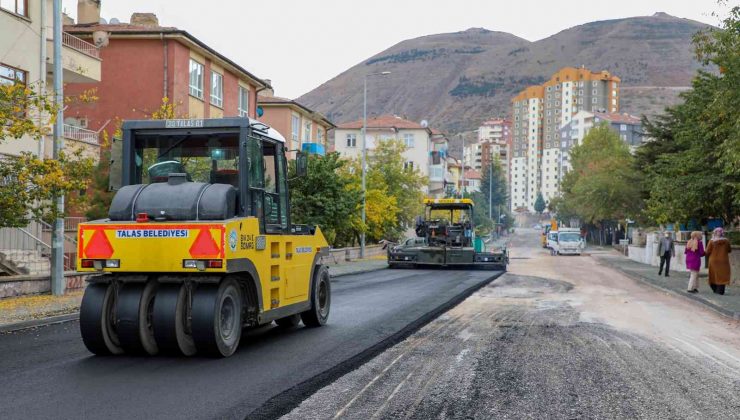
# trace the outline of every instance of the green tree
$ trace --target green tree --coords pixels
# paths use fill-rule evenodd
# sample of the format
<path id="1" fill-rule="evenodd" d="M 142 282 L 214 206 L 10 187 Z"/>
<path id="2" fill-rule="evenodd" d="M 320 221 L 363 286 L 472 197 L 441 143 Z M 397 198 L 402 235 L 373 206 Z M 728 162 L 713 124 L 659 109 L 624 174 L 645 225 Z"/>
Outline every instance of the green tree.
<path id="1" fill-rule="evenodd" d="M 354 232 L 360 228 L 357 224 L 356 214 L 361 203 L 361 191 L 352 185 L 353 181 L 346 170 L 348 161 L 340 159 L 339 153 L 330 153 L 325 156 L 313 155 L 308 155 L 308 174 L 304 177 L 296 177 L 295 161 L 289 161 L 289 182 L 292 223 L 297 223 L 318 225 L 330 243 L 334 245 L 342 245 L 344 241 L 351 240 Z"/>
<path id="2" fill-rule="evenodd" d="M 544 198 L 541 192 L 538 192 L 538 194 L 534 204 L 534 209 L 538 214 L 542 214 L 546 207 L 546 202 L 545 204 Z"/>
<path id="3" fill-rule="evenodd" d="M 582 144 L 573 148 L 571 152 L 572 170 L 565 174 L 561 187 L 562 198 L 557 200 L 553 204 L 561 218 L 568 215 L 576 215 L 587 223 L 601 224 L 606 221 L 617 221 L 636 217 L 641 211 L 641 175 L 634 167 L 634 159 L 627 145 L 604 123 L 591 129 L 584 139 Z"/>
<path id="4" fill-rule="evenodd" d="M 694 38 L 696 56 L 703 64 L 717 68 L 719 72 L 699 71 L 692 83 L 692 89 L 681 94 L 683 103 L 668 109 L 663 115 L 642 121 L 645 131 L 652 140 L 637 150 L 637 165 L 646 173 L 647 185 L 645 195 L 647 216 L 657 223 L 686 222 L 692 219 L 700 220 L 707 217 L 719 217 L 730 223 L 740 214 L 740 7 L 734 7 L 721 26 L 697 34 Z"/>
<path id="5" fill-rule="evenodd" d="M 472 199 L 475 205 L 474 214 L 474 223 L 478 229 L 478 234 L 485 234 L 491 231 L 499 216 L 499 211 L 503 215 L 502 222 L 506 225 L 512 222 L 506 212 L 507 192 L 507 182 L 500 164 L 497 160 L 492 163 L 492 166 L 484 166 L 481 171 L 482 175 L 480 191 L 465 195 Z"/>
<path id="6" fill-rule="evenodd" d="M 30 218 L 51 220 L 64 216 L 58 210 L 54 199 L 59 196 L 66 196 L 68 205 L 66 211 L 75 204 L 79 196 L 76 192 L 87 188 L 93 165 L 93 159 L 85 156 L 82 149 L 74 150 L 69 148 L 61 152 L 58 159 L 41 159 L 32 153 L 24 152 L 19 155 L 0 159 L 0 192 L 0 227 L 16 227 L 25 226 Z M 50 132 L 50 127 L 54 122 L 57 108 L 46 94 L 39 94 L 37 87 L 17 82 L 12 84 L 0 84 L 0 142 L 14 141 L 27 136 L 35 140 Z"/>
<path id="7" fill-rule="evenodd" d="M 387 195 L 396 198 L 396 210 L 393 216 L 395 222 L 384 231 L 382 237 L 372 237 L 371 240 L 390 239 L 399 239 L 408 228 L 413 226 L 414 219 L 423 212 L 423 196 L 422 188 L 427 185 L 427 178 L 421 175 L 417 168 L 405 168 L 403 154 L 407 148 L 403 142 L 398 140 L 385 140 L 379 142 L 368 158 L 367 183 L 368 190 L 375 190 L 384 191 Z"/>

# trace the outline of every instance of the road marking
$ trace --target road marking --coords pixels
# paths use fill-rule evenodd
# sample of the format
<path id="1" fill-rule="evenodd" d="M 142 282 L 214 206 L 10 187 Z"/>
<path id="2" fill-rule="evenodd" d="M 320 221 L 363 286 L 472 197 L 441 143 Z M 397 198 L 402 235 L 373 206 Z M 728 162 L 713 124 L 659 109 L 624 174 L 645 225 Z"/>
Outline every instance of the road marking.
<path id="1" fill-rule="evenodd" d="M 338 418 L 343 415 L 347 408 L 349 408 L 360 396 L 382 376 L 406 354 L 404 353 L 397 357 L 367 384 L 344 406 L 335 414 L 334 419 Z"/>
<path id="2" fill-rule="evenodd" d="M 698 347 L 676 337 L 671 337 L 675 340 L 678 341 L 688 347 L 695 349 L 699 353 L 707 358 L 712 360 L 716 363 L 723 366 L 737 374 L 740 373 L 736 368 L 728 365 L 719 359 L 704 351 Z"/>
<path id="3" fill-rule="evenodd" d="M 370 419 L 377 418 L 380 413 L 385 410 L 385 409 L 389 403 L 407 381 L 416 371 L 412 371 L 395 387 L 391 394 L 387 397 L 385 401 L 376 411 Z"/>

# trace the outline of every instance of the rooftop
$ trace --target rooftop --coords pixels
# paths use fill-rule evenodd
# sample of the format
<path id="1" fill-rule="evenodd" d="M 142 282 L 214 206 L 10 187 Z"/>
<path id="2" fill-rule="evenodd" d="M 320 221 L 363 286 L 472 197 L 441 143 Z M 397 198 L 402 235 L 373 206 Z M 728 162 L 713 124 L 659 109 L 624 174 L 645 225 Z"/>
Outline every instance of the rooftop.
<path id="1" fill-rule="evenodd" d="M 265 105 L 269 106 L 274 105 L 281 105 L 292 106 L 300 109 L 316 118 L 321 120 L 331 128 L 335 128 L 336 126 L 322 114 L 309 108 L 302 104 L 294 100 L 286 98 L 275 96 L 258 95 L 257 102 L 261 105 Z"/>
<path id="2" fill-rule="evenodd" d="M 108 32 L 112 38 L 119 37 L 140 37 L 144 38 L 154 36 L 158 38 L 162 36 L 182 37 L 196 45 L 254 81 L 260 87 L 271 87 L 269 82 L 258 77 L 251 73 L 235 62 L 215 50 L 197 38 L 186 31 L 173 27 L 160 26 L 157 24 L 138 24 L 126 23 L 104 24 L 101 23 L 97 24 L 77 24 L 64 26 L 64 32 L 78 36 L 91 35 L 95 32 L 101 31 Z"/>
<path id="3" fill-rule="evenodd" d="M 593 115 L 603 120 L 609 121 L 615 123 L 637 125 L 641 123 L 640 117 L 625 113 L 601 113 L 597 112 Z"/>
<path id="4" fill-rule="evenodd" d="M 419 123 L 407 120 L 395 115 L 383 115 L 367 119 L 367 128 L 388 128 L 397 130 L 402 129 L 425 129 L 432 132 L 428 127 L 424 127 Z M 337 125 L 337 128 L 342 129 L 360 129 L 363 125 L 363 119 Z"/>

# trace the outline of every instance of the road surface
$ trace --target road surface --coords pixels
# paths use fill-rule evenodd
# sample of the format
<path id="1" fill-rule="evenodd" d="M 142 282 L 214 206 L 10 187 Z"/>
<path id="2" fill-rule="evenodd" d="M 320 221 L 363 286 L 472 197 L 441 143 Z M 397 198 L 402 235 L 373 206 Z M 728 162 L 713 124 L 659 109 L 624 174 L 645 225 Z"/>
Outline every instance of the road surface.
<path id="1" fill-rule="evenodd" d="M 382 344 L 461 294 L 486 283 L 498 273 L 489 271 L 383 270 L 375 272 L 338 278 L 332 282 L 333 294 L 329 325 L 316 329 L 296 328 L 287 331 L 267 326 L 243 336 L 241 346 L 235 355 L 226 359 L 147 357 L 94 357 L 83 347 L 77 321 L 0 335 L 0 419 L 73 419 L 90 418 L 127 419 L 242 418 L 260 408 L 262 415 L 284 412 L 280 405 L 298 403 L 313 386 L 317 389 L 332 380 L 332 371 L 337 377 L 364 361 L 354 356 L 374 349 L 383 350 Z M 282 398 L 270 399 L 290 389 Z"/>
<path id="2" fill-rule="evenodd" d="M 287 415 L 285 419 L 377 418 L 448 419 L 579 419 L 583 418 L 666 419 L 740 419 L 740 325 L 696 304 L 642 285 L 607 267 L 598 265 L 590 256 L 555 257 L 538 246 L 538 232 L 524 229 L 510 247 L 512 262 L 508 272 L 408 338 L 312 395 Z"/>

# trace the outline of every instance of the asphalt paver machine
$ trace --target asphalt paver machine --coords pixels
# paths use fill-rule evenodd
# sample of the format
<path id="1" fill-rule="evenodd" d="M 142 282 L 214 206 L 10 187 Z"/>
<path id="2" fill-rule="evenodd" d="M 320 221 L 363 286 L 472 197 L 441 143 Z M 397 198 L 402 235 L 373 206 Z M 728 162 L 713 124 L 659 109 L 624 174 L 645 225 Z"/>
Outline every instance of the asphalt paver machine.
<path id="1" fill-rule="evenodd" d="M 425 214 L 416 221 L 416 237 L 407 239 L 398 245 L 388 247 L 388 263 L 390 267 L 438 266 L 468 268 L 484 268 L 496 270 L 505 270 L 508 263 L 508 253 L 505 248 L 495 251 L 486 251 L 482 238 L 476 238 L 473 220 L 474 204 L 472 200 L 452 198 L 440 199 L 428 198 L 424 200 Z"/>

